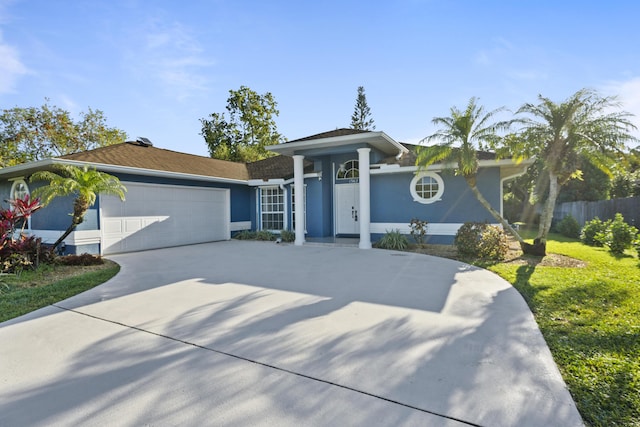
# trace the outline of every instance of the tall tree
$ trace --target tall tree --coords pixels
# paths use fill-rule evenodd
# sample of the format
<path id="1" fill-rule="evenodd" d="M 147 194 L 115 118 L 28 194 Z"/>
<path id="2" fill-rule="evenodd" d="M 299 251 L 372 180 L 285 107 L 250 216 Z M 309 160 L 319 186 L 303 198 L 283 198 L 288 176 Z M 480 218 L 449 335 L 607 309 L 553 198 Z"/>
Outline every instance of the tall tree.
<path id="1" fill-rule="evenodd" d="M 451 166 L 454 170 L 455 174 L 463 177 L 474 195 L 481 204 L 505 229 L 517 239 L 523 249 L 528 245 L 501 214 L 488 202 L 477 186 L 477 176 L 479 165 L 477 151 L 496 144 L 499 137 L 497 133 L 508 129 L 511 123 L 507 121 L 493 122 L 494 116 L 504 109 L 500 108 L 486 113 L 484 107 L 477 104 L 477 100 L 474 96 L 469 101 L 464 111 L 453 106 L 450 110 L 450 116 L 444 117 L 435 117 L 431 122 L 440 128 L 433 134 L 425 138 L 424 142 L 436 142 L 436 145 L 418 147 L 416 165 L 421 169 L 438 162 Z"/>
<path id="2" fill-rule="evenodd" d="M 351 128 L 353 129 L 370 131 L 375 130 L 374 120 L 371 117 L 370 107 L 368 105 L 364 88 L 363 86 L 359 86 L 357 92 L 357 97 L 354 111 L 351 117 Z"/>
<path id="3" fill-rule="evenodd" d="M 557 203 L 571 202 L 576 201 L 593 201 L 609 199 L 612 183 L 612 179 L 610 175 L 596 166 L 587 158 L 581 155 L 578 157 L 578 167 L 581 172 L 579 177 L 570 180 L 559 190 L 558 194 Z"/>
<path id="4" fill-rule="evenodd" d="M 52 251 L 80 224 L 84 221 L 84 217 L 87 211 L 95 202 L 98 194 L 116 195 L 124 202 L 126 189 L 116 177 L 87 166 L 79 167 L 64 165 L 57 166 L 57 171 L 38 171 L 31 176 L 31 181 L 50 181 L 47 185 L 38 188 L 33 191 L 34 196 L 40 197 L 44 206 L 48 205 L 55 197 L 75 195 L 71 224 L 53 245 Z"/>
<path id="5" fill-rule="evenodd" d="M 546 243 L 559 190 L 572 179 L 580 176 L 580 157 L 588 159 L 590 163 L 608 173 L 613 162 L 612 153 L 621 152 L 626 148 L 626 142 L 634 140 L 630 132 L 636 127 L 630 121 L 631 114 L 620 110 L 620 106 L 615 97 L 602 97 L 596 91 L 581 89 L 563 102 L 557 103 L 540 95 L 538 104 L 525 103 L 516 113 L 526 116 L 520 121 L 523 125 L 521 137 L 512 139 L 510 149 L 519 156 L 536 156 L 542 159 L 544 164 L 544 173 L 548 179 L 547 197 L 541 215 L 538 233 L 534 242 L 542 252 L 546 251 Z"/>
<path id="6" fill-rule="evenodd" d="M 105 117 L 102 111 L 89 108 L 87 112 L 81 112 L 79 121 L 74 121 L 69 112 L 58 107 L 49 105 L 47 99 L 41 107 L 33 107 L 4 109 L 0 115 L 0 168 L 26 162 L 64 155 L 117 143 L 124 142 L 127 136 L 125 132 L 116 128 L 107 126 Z"/>
<path id="7" fill-rule="evenodd" d="M 259 94 L 245 86 L 241 86 L 239 90 L 230 90 L 226 108 L 229 118 L 227 119 L 224 113 L 211 113 L 208 118 L 199 119 L 202 125 L 201 132 L 209 149 L 211 157 L 226 160 L 247 162 L 263 159 L 272 155 L 264 147 L 285 141 L 283 137 L 277 130 L 275 119 L 279 114 L 276 101 L 271 93 Z"/>

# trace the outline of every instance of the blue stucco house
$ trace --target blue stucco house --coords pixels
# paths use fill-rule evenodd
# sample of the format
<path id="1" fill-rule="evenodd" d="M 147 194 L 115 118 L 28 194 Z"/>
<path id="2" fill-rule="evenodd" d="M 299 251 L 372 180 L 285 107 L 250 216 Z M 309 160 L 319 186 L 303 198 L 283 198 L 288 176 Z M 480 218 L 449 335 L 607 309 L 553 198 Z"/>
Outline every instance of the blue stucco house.
<path id="1" fill-rule="evenodd" d="M 65 240 L 67 252 L 110 254 L 230 239 L 234 232 L 247 229 L 279 231 L 284 229 L 295 230 L 295 245 L 302 245 L 306 241 L 344 236 L 359 238 L 359 248 L 367 249 L 389 229 L 409 234 L 409 222 L 413 217 L 428 221 L 427 239 L 432 243 L 451 243 L 458 228 L 466 221 L 495 221 L 473 195 L 463 179 L 445 170 L 442 165 L 433 165 L 422 171 L 417 170 L 412 146 L 397 142 L 383 132 L 337 129 L 269 147 L 277 156 L 247 164 L 224 161 L 157 148 L 142 139 L 60 157 L 0 169 L 0 200 L 20 197 L 43 184 L 28 180 L 35 171 L 50 168 L 57 164 L 89 165 L 118 177 L 128 189 L 125 203 L 112 196 L 101 196 L 87 214 L 84 222 Z M 509 159 L 497 160 L 492 153 L 479 152 L 480 164 L 478 186 L 495 209 L 502 213 L 503 183 L 524 173 L 530 162 L 516 163 Z M 29 225 L 30 232 L 52 243 L 69 224 L 72 198 L 61 198 L 34 214 Z"/>

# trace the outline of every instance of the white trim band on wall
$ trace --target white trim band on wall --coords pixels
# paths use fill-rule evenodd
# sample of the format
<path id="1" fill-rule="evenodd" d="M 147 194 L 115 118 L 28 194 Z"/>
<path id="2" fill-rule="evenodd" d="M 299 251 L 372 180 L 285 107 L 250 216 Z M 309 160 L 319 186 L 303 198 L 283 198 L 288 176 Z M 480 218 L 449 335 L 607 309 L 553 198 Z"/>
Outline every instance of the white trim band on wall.
<path id="1" fill-rule="evenodd" d="M 77 246 L 101 243 L 100 230 L 75 230 L 63 240 L 66 245 Z M 62 230 L 28 230 L 26 234 L 41 238 L 43 243 L 52 244 L 65 232 Z"/>
<path id="2" fill-rule="evenodd" d="M 436 235 L 455 236 L 458 230 L 464 223 L 427 223 L 427 235 Z M 370 228 L 370 232 L 376 234 L 384 234 L 388 231 L 393 231 L 398 230 L 403 234 L 410 234 L 411 229 L 408 223 L 371 223 Z M 490 224 L 496 226 L 503 228 L 500 224 Z"/>
<path id="3" fill-rule="evenodd" d="M 252 226 L 252 225 L 251 221 L 239 221 L 235 222 L 231 222 L 230 225 L 230 229 L 232 232 L 246 230 L 251 230 Z"/>
<path id="4" fill-rule="evenodd" d="M 436 235 L 455 236 L 458 230 L 464 223 L 428 223 L 427 228 L 427 235 Z M 410 234 L 411 229 L 408 223 L 371 223 L 370 228 L 370 233 L 380 234 L 384 234 L 388 231 L 398 230 L 403 234 Z"/>

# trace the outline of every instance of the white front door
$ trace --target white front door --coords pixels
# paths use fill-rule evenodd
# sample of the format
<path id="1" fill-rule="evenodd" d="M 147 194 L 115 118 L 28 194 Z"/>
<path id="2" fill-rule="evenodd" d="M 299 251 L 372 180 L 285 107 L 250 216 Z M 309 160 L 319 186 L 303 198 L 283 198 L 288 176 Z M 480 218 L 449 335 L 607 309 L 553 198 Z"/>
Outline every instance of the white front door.
<path id="1" fill-rule="evenodd" d="M 339 184 L 335 185 L 336 203 L 336 234 L 359 234 L 360 231 L 358 218 L 359 214 L 359 183 L 349 183 L 347 184 Z"/>

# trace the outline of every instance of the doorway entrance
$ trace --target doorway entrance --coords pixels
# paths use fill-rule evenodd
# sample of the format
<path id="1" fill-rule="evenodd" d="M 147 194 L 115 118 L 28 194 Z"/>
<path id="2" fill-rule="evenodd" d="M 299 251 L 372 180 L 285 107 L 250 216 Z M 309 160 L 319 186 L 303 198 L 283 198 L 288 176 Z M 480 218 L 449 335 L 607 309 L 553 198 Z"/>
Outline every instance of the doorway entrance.
<path id="1" fill-rule="evenodd" d="M 335 184 L 336 204 L 336 234 L 343 234 L 348 235 L 359 234 L 359 211 L 360 207 L 359 198 L 359 183 Z"/>

